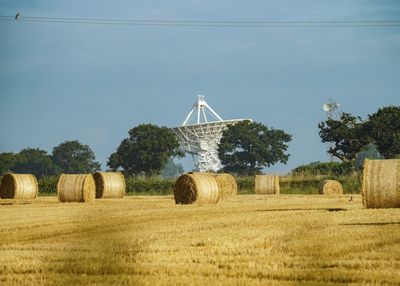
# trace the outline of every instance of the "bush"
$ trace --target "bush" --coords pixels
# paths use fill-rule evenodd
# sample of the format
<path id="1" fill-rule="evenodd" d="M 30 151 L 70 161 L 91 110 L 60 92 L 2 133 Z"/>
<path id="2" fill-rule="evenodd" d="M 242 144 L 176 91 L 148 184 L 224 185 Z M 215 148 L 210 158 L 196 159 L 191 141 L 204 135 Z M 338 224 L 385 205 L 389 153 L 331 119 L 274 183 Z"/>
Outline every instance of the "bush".
<path id="1" fill-rule="evenodd" d="M 339 181 L 342 185 L 345 193 L 353 193 L 351 194 L 361 193 L 361 181 L 362 176 L 361 172 L 357 172 L 350 175 L 345 176 L 341 176 L 334 178 L 335 180 Z"/>
<path id="2" fill-rule="evenodd" d="M 147 195 L 169 195 L 173 193 L 173 188 L 175 183 L 175 179 L 163 179 L 159 177 L 148 178 L 142 177 L 135 177 L 134 176 L 126 178 L 126 190 L 128 194 Z"/>
<path id="3" fill-rule="evenodd" d="M 59 177 L 57 176 L 51 176 L 49 177 L 45 177 L 38 179 L 39 194 L 40 193 L 57 193 L 57 186 Z"/>
<path id="4" fill-rule="evenodd" d="M 247 176 L 249 177 L 237 177 L 235 178 L 237 183 L 238 189 L 238 193 L 241 194 L 250 194 L 255 193 L 255 181 L 254 177 L 253 177 Z"/>
<path id="5" fill-rule="evenodd" d="M 343 186 L 345 193 L 359 193 L 360 191 L 361 177 L 360 173 L 353 173 L 352 175 L 330 176 L 317 175 L 313 176 L 309 175 L 308 176 L 300 175 L 280 176 L 280 194 L 319 194 L 319 186 L 320 182 L 326 179 L 331 179 L 339 181 Z M 237 177 L 238 190 L 238 194 L 255 194 L 255 177 Z"/>
<path id="6" fill-rule="evenodd" d="M 331 175 L 335 176 L 348 175 L 352 173 L 353 169 L 351 163 L 331 162 L 313 162 L 309 164 L 299 166 L 292 170 L 292 175 Z"/>
<path id="7" fill-rule="evenodd" d="M 306 177 L 300 176 L 299 177 L 293 176 L 287 177 L 280 177 L 280 194 L 319 194 L 319 187 L 320 181 L 325 178 L 320 176 Z"/>

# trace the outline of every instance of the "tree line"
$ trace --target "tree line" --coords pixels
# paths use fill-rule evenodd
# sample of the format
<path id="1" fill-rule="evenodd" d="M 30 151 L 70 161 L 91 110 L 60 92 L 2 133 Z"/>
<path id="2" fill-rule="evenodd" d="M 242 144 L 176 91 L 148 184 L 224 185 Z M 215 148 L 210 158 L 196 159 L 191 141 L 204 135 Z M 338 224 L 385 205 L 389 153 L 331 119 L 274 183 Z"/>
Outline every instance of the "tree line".
<path id="1" fill-rule="evenodd" d="M 314 163 L 310 166 L 298 169 L 299 171 L 317 167 L 319 173 L 328 168 L 335 169 L 335 172 L 344 173 L 358 165 L 362 165 L 362 159 L 366 157 L 398 158 L 400 153 L 400 107 L 395 106 L 381 108 L 364 120 L 349 113 L 342 113 L 339 119 L 329 119 L 318 124 L 319 134 L 323 143 L 331 143 L 328 153 L 340 160 L 346 167 L 333 164 L 318 165 Z M 290 156 L 287 152 L 292 136 L 283 130 L 273 128 L 259 122 L 244 121 L 233 125 L 229 125 L 222 135 L 218 150 L 219 157 L 224 167 L 221 171 L 241 175 L 253 175 L 261 172 L 263 168 L 279 163 L 286 164 Z M 121 171 L 127 176 L 153 176 L 162 174 L 172 177 L 183 172 L 182 165 L 174 163 L 173 158 L 180 158 L 184 156 L 174 133 L 168 127 L 162 127 L 152 124 L 141 124 L 128 131 L 128 137 L 123 139 L 115 151 L 108 157 L 107 166 L 109 171 Z M 0 153 L 0 175 L 7 172 L 30 173 L 38 177 L 57 175 L 61 173 L 90 173 L 100 170 L 100 164 L 95 159 L 94 153 L 89 146 L 76 141 L 65 141 L 52 149 L 52 154 L 37 148 L 26 148 L 17 153 L 10 152 Z"/>
<path id="2" fill-rule="evenodd" d="M 26 148 L 17 153 L 9 152 L 0 153 L 0 175 L 10 172 L 19 173 L 27 173 L 32 174 L 39 178 L 49 176 L 54 176 L 63 173 L 91 173 L 100 170 L 100 163 L 95 161 L 95 154 L 88 145 L 85 145 L 76 140 L 74 141 L 66 141 L 53 148 L 52 153 L 48 155 L 47 151 L 37 148 Z"/>
<path id="3" fill-rule="evenodd" d="M 128 137 L 122 140 L 115 152 L 110 155 L 107 162 L 108 170 L 113 171 L 121 171 L 127 176 L 149 176 L 162 175 L 166 177 L 172 177 L 184 173 L 181 165 L 174 162 L 173 158 L 180 158 L 185 155 L 179 147 L 179 143 L 174 133 L 168 127 L 162 127 L 152 124 L 141 124 L 128 131 Z M 240 175 L 251 175 L 256 173 L 266 166 L 269 166 L 278 162 L 286 163 L 289 157 L 286 153 L 291 136 L 283 131 L 269 128 L 265 124 L 248 121 L 244 121 L 235 125 L 231 125 L 224 131 L 219 150 L 219 155 L 224 166 L 223 171 L 234 173 Z M 39 178 L 46 176 L 51 176 L 63 173 L 90 173 L 100 170 L 100 165 L 95 159 L 94 153 L 89 146 L 76 141 L 67 141 L 53 148 L 51 155 L 38 148 L 26 148 L 17 153 L 10 152 L 0 153 L 0 175 L 9 172 L 33 174 Z"/>

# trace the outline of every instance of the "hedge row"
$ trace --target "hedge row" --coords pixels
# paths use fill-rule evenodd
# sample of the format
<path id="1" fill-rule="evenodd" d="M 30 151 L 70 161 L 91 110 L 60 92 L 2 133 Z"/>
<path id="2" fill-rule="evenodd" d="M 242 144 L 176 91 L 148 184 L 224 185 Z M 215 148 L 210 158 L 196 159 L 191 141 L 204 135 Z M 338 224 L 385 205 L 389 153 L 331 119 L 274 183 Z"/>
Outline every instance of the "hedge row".
<path id="1" fill-rule="evenodd" d="M 57 189 L 57 185 L 59 177 L 57 176 L 53 176 L 49 177 L 44 177 L 40 179 L 38 179 L 38 182 L 39 192 L 44 193 L 56 193 Z"/>
<path id="2" fill-rule="evenodd" d="M 127 193 L 133 194 L 144 195 L 167 195 L 172 194 L 173 188 L 175 183 L 175 179 L 150 178 L 142 178 L 128 177 L 126 180 L 126 189 Z"/>
<path id="3" fill-rule="evenodd" d="M 126 179 L 126 187 L 127 193 L 134 195 L 168 195 L 172 194 L 175 179 L 149 178 L 142 178 L 130 177 Z M 301 177 L 282 177 L 280 181 L 281 194 L 317 194 L 320 181 L 328 177 L 316 177 L 305 178 Z M 360 188 L 361 183 L 359 174 L 353 174 L 353 175 L 333 177 L 329 177 L 329 179 L 335 179 L 342 183 L 345 193 L 358 193 Z M 38 180 L 40 193 L 55 193 L 57 188 L 58 177 L 46 177 Z M 254 177 L 237 177 L 238 191 L 239 194 L 250 194 L 254 193 L 254 184 L 255 182 Z"/>
<path id="4" fill-rule="evenodd" d="M 311 194 L 313 193 L 318 194 L 319 184 L 321 180 L 320 178 L 306 179 L 299 180 L 296 178 L 290 179 L 284 178 L 280 178 L 280 192 L 283 194 Z M 254 177 L 239 177 L 236 178 L 238 186 L 238 192 L 244 194 L 249 193 L 247 194 L 255 193 L 255 181 Z"/>
<path id="5" fill-rule="evenodd" d="M 126 180 L 126 191 L 131 194 L 154 195 L 161 195 L 172 194 L 172 192 L 175 181 L 174 179 L 148 178 L 142 178 L 128 177 Z M 56 176 L 52 177 L 45 177 L 38 180 L 39 190 L 42 193 L 56 193 L 58 181 L 59 177 Z"/>

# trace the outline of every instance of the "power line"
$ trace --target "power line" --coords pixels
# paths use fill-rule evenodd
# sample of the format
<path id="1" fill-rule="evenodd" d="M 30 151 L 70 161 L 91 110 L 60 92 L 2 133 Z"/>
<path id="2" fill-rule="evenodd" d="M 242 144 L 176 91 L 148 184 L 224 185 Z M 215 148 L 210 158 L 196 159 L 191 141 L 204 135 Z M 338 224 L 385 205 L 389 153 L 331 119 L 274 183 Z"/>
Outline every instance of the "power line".
<path id="1" fill-rule="evenodd" d="M 79 24 L 100 25 L 121 25 L 144 26 L 184 27 L 272 27 L 270 28 L 277 27 L 400 27 L 400 20 L 362 20 L 342 21 L 338 20 L 324 21 L 215 21 L 193 20 L 166 20 L 144 19 L 114 19 L 92 18 L 57 17 L 43 17 L 21 16 L 18 13 L 19 17 L 13 16 L 0 16 L 0 21 L 11 21 L 26 22 L 49 23 Z"/>

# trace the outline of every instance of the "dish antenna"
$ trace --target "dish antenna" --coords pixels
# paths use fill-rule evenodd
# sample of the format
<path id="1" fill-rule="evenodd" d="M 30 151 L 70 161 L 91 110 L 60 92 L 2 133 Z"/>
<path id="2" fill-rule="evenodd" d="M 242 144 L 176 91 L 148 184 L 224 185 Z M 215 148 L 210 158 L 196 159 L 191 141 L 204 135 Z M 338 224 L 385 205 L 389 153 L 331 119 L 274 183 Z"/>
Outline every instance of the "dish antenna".
<path id="1" fill-rule="evenodd" d="M 181 149 L 185 152 L 192 155 L 195 165 L 200 172 L 214 171 L 215 172 L 221 169 L 222 165 L 218 156 L 218 145 L 222 137 L 222 133 L 226 129 L 228 125 L 235 124 L 249 119 L 243 119 L 223 120 L 206 102 L 203 95 L 198 95 L 198 98 L 187 115 L 181 126 L 170 129 L 175 133 L 180 144 Z M 208 120 L 212 118 L 212 122 Z M 190 123 L 194 120 L 194 123 Z"/>
<path id="2" fill-rule="evenodd" d="M 340 104 L 341 103 L 331 100 L 333 99 L 329 99 L 328 102 L 323 105 L 323 110 L 326 112 L 329 119 L 336 118 L 338 117 L 339 113 L 338 108 L 339 110 Z"/>

